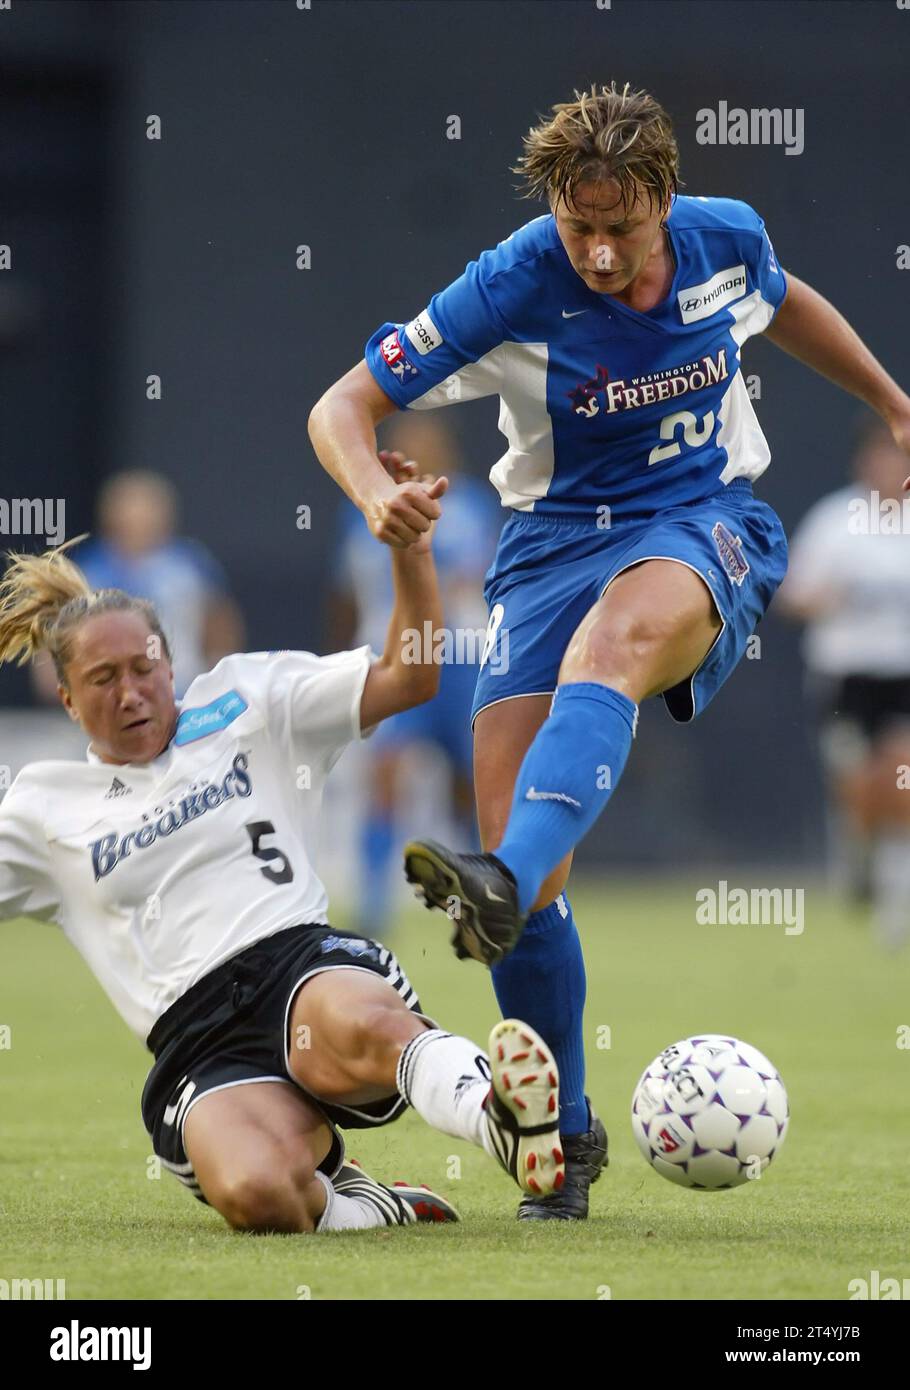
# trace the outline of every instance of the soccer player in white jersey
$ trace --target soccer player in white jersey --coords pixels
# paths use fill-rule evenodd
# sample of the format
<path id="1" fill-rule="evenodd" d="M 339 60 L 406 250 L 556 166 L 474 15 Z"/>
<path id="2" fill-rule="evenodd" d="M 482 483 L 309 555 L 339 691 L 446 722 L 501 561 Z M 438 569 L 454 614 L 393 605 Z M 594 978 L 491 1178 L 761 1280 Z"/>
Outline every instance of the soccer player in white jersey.
<path id="1" fill-rule="evenodd" d="M 790 568 L 779 597 L 784 611 L 806 623 L 804 646 L 808 696 L 819 726 L 819 749 L 827 783 L 830 868 L 835 885 L 860 902 L 872 901 L 876 936 L 887 949 L 897 949 L 910 939 L 910 800 L 906 788 L 906 771 L 910 763 L 910 508 L 910 498 L 900 495 L 907 461 L 880 420 L 865 418 L 853 460 L 853 481 L 818 500 L 796 528 L 791 541 Z"/>
<path id="2" fill-rule="evenodd" d="M 486 585 L 491 653 L 508 633 L 509 668 L 482 666 L 474 702 L 475 779 L 484 856 L 461 856 L 434 842 L 415 842 L 405 849 L 406 870 L 434 907 L 460 901 L 455 950 L 490 965 L 500 1008 L 527 1019 L 546 1037 L 559 1063 L 566 1181 L 559 1195 L 521 1201 L 521 1218 L 584 1218 L 589 1186 L 606 1160 L 606 1137 L 584 1095 L 584 966 L 565 887 L 573 852 L 618 785 L 635 734 L 640 701 L 661 694 L 673 719 L 688 721 L 702 710 L 734 668 L 786 570 L 786 542 L 780 520 L 751 490 L 770 458 L 739 368 L 742 344 L 758 332 L 864 401 L 883 418 L 900 449 L 910 447 L 910 401 L 831 304 L 778 264 L 760 216 L 744 201 L 677 194 L 678 152 L 669 118 L 652 96 L 625 85 L 579 91 L 528 132 L 518 166 L 528 196 L 545 196 L 549 209 L 480 257 L 408 323 L 385 322 L 369 339 L 363 360 L 325 393 L 310 416 L 310 435 L 321 462 L 366 515 L 374 537 L 395 548 L 412 545 L 442 509 L 406 486 L 397 489 L 375 464 L 375 425 L 397 408 L 426 409 L 490 394 L 501 397 L 500 426 L 509 447 L 490 472 L 508 516 Z"/>
<path id="3" fill-rule="evenodd" d="M 337 1127 L 370 1127 L 396 1119 L 409 1102 L 435 1128 L 484 1147 L 526 1191 L 556 1191 L 565 1174 L 558 1142 L 558 1075 L 551 1055 L 534 1032 L 513 1019 L 493 1028 L 490 1060 L 473 1042 L 446 1033 L 423 1014 L 414 991 L 392 953 L 372 939 L 331 929 L 325 892 L 312 862 L 324 781 L 345 746 L 384 719 L 433 696 L 439 667 L 403 661 L 400 631 L 442 622 L 428 529 L 417 544 L 393 553 L 395 600 L 385 651 L 375 659 L 369 646 L 320 658 L 308 652 L 283 651 L 230 655 L 191 683 L 180 706 L 175 701 L 170 649 L 153 605 L 114 589 L 94 591 L 62 550 L 13 557 L 0 587 L 0 662 L 48 651 L 56 667 L 62 704 L 90 738 L 86 761 L 36 762 L 21 770 L 0 807 L 0 918 L 27 914 L 59 922 L 123 1017 L 156 1057 L 141 1098 L 143 1118 L 164 1165 L 236 1228 L 254 1231 L 325 1231 L 458 1218 L 448 1201 L 425 1188 L 382 1185 L 345 1162 Z M 414 478 L 414 464 L 384 451 L 379 458 L 395 479 Z M 412 486 L 434 506 L 448 482 L 426 477 Z"/>

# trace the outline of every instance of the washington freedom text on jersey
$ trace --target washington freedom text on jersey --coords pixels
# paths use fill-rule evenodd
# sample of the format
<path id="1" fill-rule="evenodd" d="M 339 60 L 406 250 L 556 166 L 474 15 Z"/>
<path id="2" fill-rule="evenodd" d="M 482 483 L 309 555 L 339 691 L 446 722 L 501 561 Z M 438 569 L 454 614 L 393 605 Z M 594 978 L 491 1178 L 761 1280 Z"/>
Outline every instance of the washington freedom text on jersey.
<path id="1" fill-rule="evenodd" d="M 112 872 L 119 862 L 128 856 L 132 847 L 143 849 L 155 843 L 158 838 L 167 836 L 237 795 L 247 798 L 252 792 L 252 782 L 248 772 L 248 754 L 239 751 L 233 758 L 231 768 L 220 783 L 211 783 L 200 791 L 189 793 L 154 821 L 149 820 L 140 827 L 121 836 L 111 832 L 90 844 L 95 881 L 99 880 Z"/>
<path id="2" fill-rule="evenodd" d="M 612 381 L 604 368 L 598 365 L 598 375 L 569 394 L 574 401 L 583 396 L 583 403 L 575 406 L 576 413 L 589 416 L 597 413 L 599 406 L 596 394 L 603 390 L 607 413 L 636 409 L 698 390 L 728 378 L 726 348 L 720 348 L 713 357 L 708 355 L 693 363 L 687 363 L 658 372 Z"/>

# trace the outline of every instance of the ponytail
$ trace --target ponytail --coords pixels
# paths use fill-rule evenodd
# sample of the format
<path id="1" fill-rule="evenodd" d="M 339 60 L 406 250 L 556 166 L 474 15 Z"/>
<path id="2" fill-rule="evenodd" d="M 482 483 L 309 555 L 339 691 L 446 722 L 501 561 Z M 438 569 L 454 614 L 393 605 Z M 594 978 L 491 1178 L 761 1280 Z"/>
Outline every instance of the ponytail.
<path id="1" fill-rule="evenodd" d="M 9 563 L 0 585 L 0 663 L 16 661 L 20 665 L 32 659 L 42 650 L 47 650 L 53 659 L 58 681 L 65 684 L 65 669 L 70 657 L 71 641 L 75 629 L 83 619 L 98 613 L 117 610 L 138 612 L 145 618 L 151 631 L 160 637 L 165 655 L 170 659 L 170 650 L 154 606 L 147 600 L 131 596 L 118 589 L 93 590 L 81 570 L 64 552 L 87 537 L 81 535 L 41 554 L 9 554 Z"/>

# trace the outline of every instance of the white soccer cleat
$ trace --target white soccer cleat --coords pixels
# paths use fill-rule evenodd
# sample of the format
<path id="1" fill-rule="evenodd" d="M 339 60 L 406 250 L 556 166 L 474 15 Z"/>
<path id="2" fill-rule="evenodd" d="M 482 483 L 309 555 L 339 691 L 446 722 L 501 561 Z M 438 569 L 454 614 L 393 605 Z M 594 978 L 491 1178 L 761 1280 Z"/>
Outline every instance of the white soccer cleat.
<path id="1" fill-rule="evenodd" d="M 382 1215 L 385 1224 L 390 1226 L 423 1223 L 458 1222 L 459 1215 L 452 1203 L 426 1186 L 396 1181 L 391 1187 L 380 1183 L 365 1172 L 356 1159 L 347 1159 L 331 1182 L 337 1193 L 367 1202 Z"/>
<path id="2" fill-rule="evenodd" d="M 559 1134 L 559 1091 L 558 1072 L 554 1058 L 541 1037 L 528 1024 L 510 1018 L 499 1023 L 490 1032 L 489 1057 L 492 1074 L 492 1088 L 485 1106 L 488 1131 L 496 1158 L 522 1190 L 537 1197 L 543 1197 L 559 1191 L 564 1181 L 565 1169 Z"/>

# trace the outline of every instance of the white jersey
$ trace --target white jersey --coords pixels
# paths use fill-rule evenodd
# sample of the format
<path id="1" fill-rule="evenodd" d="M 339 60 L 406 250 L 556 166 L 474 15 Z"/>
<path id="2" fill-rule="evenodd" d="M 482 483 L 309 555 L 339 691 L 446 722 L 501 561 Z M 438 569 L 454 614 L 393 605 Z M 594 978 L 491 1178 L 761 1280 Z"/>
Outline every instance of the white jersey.
<path id="1" fill-rule="evenodd" d="M 880 516 L 876 496 L 856 482 L 821 499 L 809 511 L 792 537 L 787 585 L 793 599 L 820 597 L 832 601 L 829 611 L 807 623 L 803 649 L 807 666 L 814 672 L 837 677 L 855 674 L 886 678 L 910 675 L 910 534 L 896 529 Z"/>
<path id="2" fill-rule="evenodd" d="M 151 764 L 104 764 L 89 747 L 85 761 L 36 761 L 20 771 L 0 807 L 0 917 L 34 915 L 59 923 L 130 1026 L 144 1042 L 157 1018 L 198 980 L 244 948 L 293 925 L 327 922 L 327 894 L 313 867 L 324 782 L 346 744 L 360 737 L 360 701 L 373 654 L 367 646 L 325 657 L 290 651 L 232 655 L 192 682 L 181 704 L 174 739 Z"/>

